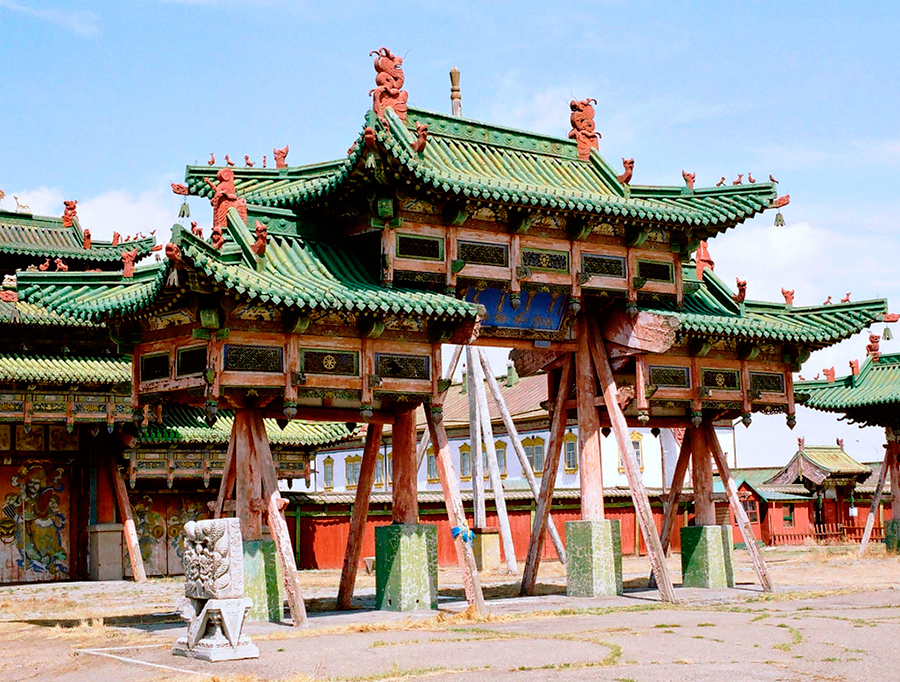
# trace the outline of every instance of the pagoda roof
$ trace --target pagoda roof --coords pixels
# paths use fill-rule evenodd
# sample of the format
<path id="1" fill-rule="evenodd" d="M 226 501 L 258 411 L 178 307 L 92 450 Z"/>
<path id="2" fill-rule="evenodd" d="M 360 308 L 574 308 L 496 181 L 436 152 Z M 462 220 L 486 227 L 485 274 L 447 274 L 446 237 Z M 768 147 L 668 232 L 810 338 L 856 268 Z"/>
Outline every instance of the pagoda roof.
<path id="1" fill-rule="evenodd" d="M 805 479 L 810 481 L 817 486 L 822 485 L 827 479 L 841 479 L 852 478 L 862 481 L 871 475 L 872 469 L 865 465 L 858 462 L 844 451 L 842 446 L 810 446 L 802 445 L 789 462 L 766 483 L 771 484 L 792 484 Z"/>
<path id="2" fill-rule="evenodd" d="M 701 238 L 712 236 L 769 208 L 777 193 L 774 183 L 689 189 L 682 187 L 625 185 L 619 182 L 612 167 L 593 149 L 588 161 L 579 160 L 575 141 L 537 134 L 411 108 L 404 123 L 392 109 L 386 109 L 384 123 L 369 109 L 364 125 L 373 128 L 380 147 L 416 181 L 452 197 L 498 202 L 530 208 L 587 213 L 613 218 L 651 221 L 696 231 Z M 325 163 L 280 169 L 234 168 L 236 192 L 250 204 L 293 209 L 326 197 L 345 184 L 367 150 L 362 133 L 345 158 Z M 204 180 L 214 178 L 219 167 L 191 166 L 186 171 L 187 187 L 192 194 L 209 197 L 213 191 Z M 421 154 L 413 150 L 417 124 L 428 124 L 427 146 Z"/>
<path id="3" fill-rule="evenodd" d="M 0 382 L 24 382 L 33 383 L 95 385 L 113 384 L 130 382 L 132 377 L 132 366 L 129 358 L 117 357 L 82 357 L 12 354 L 0 354 Z"/>
<path id="4" fill-rule="evenodd" d="M 230 239 L 220 251 L 179 225 L 174 225 L 171 243 L 180 249 L 181 267 L 200 273 L 219 287 L 251 300 L 304 311 L 318 310 L 363 312 L 457 319 L 477 319 L 480 306 L 433 292 L 383 288 L 351 252 L 336 244 L 316 241 L 289 234 L 269 233 L 265 256 L 258 259 L 251 249 L 254 238 L 234 208 L 228 212 L 227 232 Z M 133 277 L 126 278 L 120 273 L 19 273 L 18 292 L 23 298 L 80 320 L 98 321 L 111 317 L 136 313 L 147 308 L 163 294 L 169 272 L 175 267 L 167 261 L 135 269 Z"/>
<path id="5" fill-rule="evenodd" d="M 214 425 L 210 426 L 206 423 L 204 409 L 180 405 L 165 405 L 163 412 L 163 424 L 151 423 L 141 430 L 137 441 L 142 445 L 155 445 L 175 443 L 206 445 L 228 443 L 234 418 L 234 411 L 220 410 Z M 298 446 L 321 447 L 338 444 L 353 435 L 344 423 L 318 422 L 299 420 L 289 420 L 283 430 L 274 419 L 264 419 L 269 442 L 276 446 Z"/>
<path id="6" fill-rule="evenodd" d="M 21 300 L 13 301 L 0 301 L 0 324 L 19 326 L 55 326 L 89 328 L 99 326 L 92 323 L 77 319 Z"/>
<path id="7" fill-rule="evenodd" d="M 23 256 L 33 256 L 37 258 L 54 258 L 59 257 L 63 259 L 87 261 L 98 264 L 105 263 L 121 262 L 123 250 L 138 250 L 137 259 L 149 254 L 155 243 L 155 238 L 151 236 L 124 242 L 114 245 L 109 241 L 103 241 L 92 238 L 90 250 L 83 247 L 84 234 L 76 219 L 71 227 L 64 226 L 61 218 L 34 215 L 30 213 L 11 212 L 0 209 L 0 254 Z"/>
<path id="8" fill-rule="evenodd" d="M 870 355 L 863 364 L 858 374 L 838 377 L 833 381 L 822 380 L 795 382 L 795 393 L 797 401 L 811 408 L 824 411 L 846 413 L 853 421 L 880 426 L 897 426 L 900 415 L 895 415 L 900 398 L 900 354 L 885 354 L 878 357 L 877 361 Z"/>
<path id="9" fill-rule="evenodd" d="M 887 312 L 887 302 L 883 299 L 815 306 L 789 306 L 784 304 L 747 300 L 741 303 L 733 301 L 733 292 L 709 269 L 704 269 L 702 282 L 697 279 L 695 264 L 688 263 L 683 266 L 684 292 L 684 307 L 680 310 L 674 302 L 657 302 L 641 305 L 640 310 L 677 317 L 681 333 L 738 338 L 755 341 L 795 342 L 815 349 L 824 347 L 850 337 L 871 324 L 882 319 Z"/>

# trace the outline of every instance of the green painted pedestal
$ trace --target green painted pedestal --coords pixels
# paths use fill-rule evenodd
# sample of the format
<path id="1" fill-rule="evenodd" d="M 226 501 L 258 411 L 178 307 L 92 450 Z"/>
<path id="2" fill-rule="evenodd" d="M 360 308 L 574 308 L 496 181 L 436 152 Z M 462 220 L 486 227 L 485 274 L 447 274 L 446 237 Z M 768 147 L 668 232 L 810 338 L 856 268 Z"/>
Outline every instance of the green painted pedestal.
<path id="1" fill-rule="evenodd" d="M 732 530 L 729 525 L 721 526 L 694 526 L 681 528 L 682 586 L 687 587 L 712 588 L 721 588 L 734 587 Z"/>
<path id="2" fill-rule="evenodd" d="M 400 525 L 380 526 L 375 528 L 376 553 L 376 608 L 391 611 L 407 611 L 437 608 L 437 526 L 429 524 L 421 525 Z"/>
<path id="3" fill-rule="evenodd" d="M 900 518 L 884 521 L 885 543 L 886 553 L 891 554 L 900 554 Z"/>
<path id="4" fill-rule="evenodd" d="M 567 595 L 574 597 L 620 596 L 623 592 L 622 558 L 620 526 L 619 520 L 605 520 L 603 521 L 571 521 L 566 523 L 567 581 Z"/>
<path id="5" fill-rule="evenodd" d="M 243 541 L 244 589 L 244 596 L 252 599 L 253 603 L 247 617 L 247 621 L 263 621 L 280 622 L 283 618 L 283 608 L 286 598 L 281 568 L 277 559 L 274 542 L 270 540 Z"/>

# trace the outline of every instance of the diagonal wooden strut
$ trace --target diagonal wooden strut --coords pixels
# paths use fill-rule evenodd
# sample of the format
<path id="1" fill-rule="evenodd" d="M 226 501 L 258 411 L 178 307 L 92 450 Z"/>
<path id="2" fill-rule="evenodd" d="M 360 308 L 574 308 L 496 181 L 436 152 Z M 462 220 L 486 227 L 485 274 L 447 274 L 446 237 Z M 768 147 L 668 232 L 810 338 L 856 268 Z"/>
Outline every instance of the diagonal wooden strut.
<path id="1" fill-rule="evenodd" d="M 590 350 L 601 386 L 605 404 L 617 441 L 631 492 L 634 505 L 648 552 L 648 555 L 662 601 L 676 602 L 674 590 L 662 547 L 653 518 L 649 500 L 641 479 L 640 470 L 627 434 L 627 424 L 623 413 L 617 402 L 617 389 L 603 340 L 595 320 L 590 319 Z"/>
<path id="2" fill-rule="evenodd" d="M 250 434 L 253 457 L 252 461 L 261 473 L 262 491 L 266 506 L 268 525 L 275 544 L 276 552 L 282 571 L 293 627 L 307 626 L 307 617 L 297 567 L 283 510 L 288 502 L 281 497 L 278 485 L 277 472 L 269 445 L 261 411 L 249 409 L 240 409 L 236 411 L 235 420 L 241 418 Z"/>
<path id="3" fill-rule="evenodd" d="M 532 528 L 520 591 L 521 595 L 530 595 L 534 592 L 544 541 L 544 530 L 549 518 L 549 512 L 552 501 L 563 436 L 567 420 L 564 405 L 568 395 L 573 373 L 573 361 L 571 353 L 567 355 L 563 362 L 561 381 L 554 402 L 554 406 L 551 418 L 551 431 L 541 488 Z"/>
<path id="4" fill-rule="evenodd" d="M 346 550 L 343 563 L 337 601 L 338 609 L 345 610 L 350 608 L 354 590 L 362 548 L 364 534 L 377 459 L 383 428 L 382 424 L 368 424 L 363 455 L 352 514 Z"/>
<path id="5" fill-rule="evenodd" d="M 736 485 L 731 474 L 728 464 L 711 422 L 703 422 L 698 431 L 698 435 L 702 437 L 707 451 L 711 452 L 722 480 L 725 485 L 731 507 L 739 526 L 743 538 L 764 591 L 773 592 L 773 586 L 765 563 L 754 536 L 746 511 L 740 501 Z"/>
<path id="6" fill-rule="evenodd" d="M 858 554 L 858 558 L 862 557 L 867 546 L 873 528 L 876 515 L 880 505 L 884 486 L 888 469 L 891 464 L 891 459 L 896 456 L 893 443 L 889 442 L 886 447 L 884 458 L 878 481 L 876 486 L 875 493 L 867 518 Z"/>
<path id="7" fill-rule="evenodd" d="M 531 466 L 523 447 L 517 429 L 503 397 L 498 383 L 492 372 L 487 356 L 483 348 L 479 348 L 478 352 L 484 374 L 493 397 L 497 405 L 515 453 L 519 461 L 524 475 L 536 501 L 540 500 L 540 490 Z M 562 565 L 566 563 L 566 552 L 552 516 L 548 515 L 546 525 L 560 561 Z"/>
<path id="8" fill-rule="evenodd" d="M 462 354 L 463 346 L 456 345 L 447 372 L 444 376 L 448 388 L 458 365 Z M 430 433 L 426 427 L 423 433 L 422 438 L 418 445 L 416 453 L 417 471 L 421 465 L 430 443 Z M 441 395 L 446 394 L 446 389 Z"/>
<path id="9" fill-rule="evenodd" d="M 225 500 L 234 493 L 236 476 L 235 462 L 236 432 L 233 427 L 230 435 L 219 489 L 213 512 L 213 519 L 221 518 L 223 513 Z"/>
<path id="10" fill-rule="evenodd" d="M 682 491 L 693 449 L 693 429 L 686 429 L 675 468 L 671 485 L 664 504 L 664 516 L 662 528 L 660 534 L 660 541 L 664 554 L 668 555 L 679 505 L 679 499 Z M 656 587 L 655 578 L 651 571 L 649 582 L 650 587 Z"/>
<path id="11" fill-rule="evenodd" d="M 128 553 L 133 575 L 135 582 L 146 582 L 146 576 L 131 506 L 125 482 L 122 474 L 110 454 L 106 458 L 109 464 L 120 515 L 123 522 L 123 534 Z"/>
<path id="12" fill-rule="evenodd" d="M 451 459 L 449 441 L 443 424 L 436 421 L 433 412 L 426 407 L 425 414 L 432 441 L 435 446 L 435 451 L 442 489 L 449 521 L 459 530 L 456 536 L 454 542 L 467 600 L 470 606 L 474 606 L 479 614 L 487 613 L 479 577 L 475 564 L 474 553 L 468 539 L 469 532 L 455 470 Z"/>

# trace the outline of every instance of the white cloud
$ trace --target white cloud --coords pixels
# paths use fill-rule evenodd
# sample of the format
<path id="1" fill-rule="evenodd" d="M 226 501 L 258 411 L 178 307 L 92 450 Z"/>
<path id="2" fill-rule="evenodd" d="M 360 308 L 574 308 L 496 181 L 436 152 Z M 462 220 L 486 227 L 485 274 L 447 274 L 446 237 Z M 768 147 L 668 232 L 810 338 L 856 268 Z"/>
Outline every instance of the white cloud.
<path id="1" fill-rule="evenodd" d="M 92 37 L 100 34 L 99 17 L 96 13 L 85 10 L 63 10 L 31 7 L 12 0 L 0 0 L 0 9 L 5 9 L 32 17 L 45 22 L 51 23 L 86 37 Z"/>

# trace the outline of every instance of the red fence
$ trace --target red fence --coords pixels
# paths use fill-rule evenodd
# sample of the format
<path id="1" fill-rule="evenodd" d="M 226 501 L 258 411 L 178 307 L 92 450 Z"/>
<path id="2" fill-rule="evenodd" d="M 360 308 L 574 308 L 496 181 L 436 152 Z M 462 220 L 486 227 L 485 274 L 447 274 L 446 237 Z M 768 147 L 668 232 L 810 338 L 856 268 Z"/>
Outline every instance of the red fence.
<path id="1" fill-rule="evenodd" d="M 787 529 L 781 532 L 772 534 L 772 545 L 800 545 L 811 541 L 824 544 L 846 542 L 861 542 L 865 527 L 861 525 L 849 525 L 834 523 L 828 524 L 817 524 L 803 531 L 793 531 Z M 884 527 L 876 524 L 873 528 L 870 537 L 871 542 L 881 542 L 884 538 Z"/>

